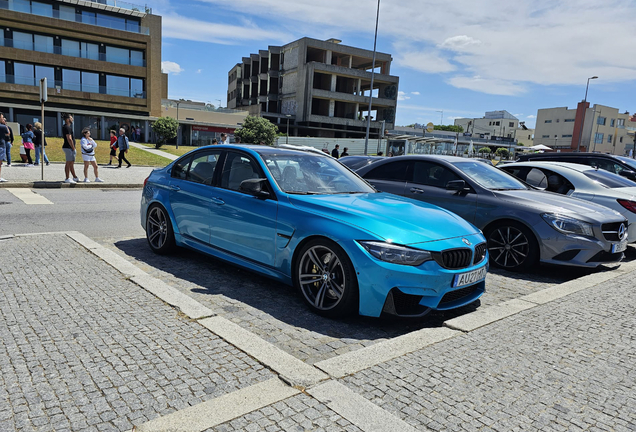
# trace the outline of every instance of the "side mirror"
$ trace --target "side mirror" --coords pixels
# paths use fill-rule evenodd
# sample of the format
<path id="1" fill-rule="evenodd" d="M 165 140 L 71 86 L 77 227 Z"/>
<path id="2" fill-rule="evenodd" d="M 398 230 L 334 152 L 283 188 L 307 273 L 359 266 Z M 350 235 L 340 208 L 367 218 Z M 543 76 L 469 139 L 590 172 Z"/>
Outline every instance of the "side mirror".
<path id="1" fill-rule="evenodd" d="M 619 174 L 632 180 L 636 180 L 636 172 L 631 170 L 621 170 Z"/>
<path id="2" fill-rule="evenodd" d="M 254 196 L 258 198 L 265 199 L 270 197 L 270 193 L 262 189 L 264 185 L 267 181 L 267 179 L 263 178 L 257 179 L 248 179 L 241 182 L 239 189 L 240 191 Z"/>
<path id="3" fill-rule="evenodd" d="M 448 190 L 463 191 L 467 190 L 466 184 L 464 180 L 452 180 L 454 181 L 449 181 L 446 185 L 446 189 Z"/>

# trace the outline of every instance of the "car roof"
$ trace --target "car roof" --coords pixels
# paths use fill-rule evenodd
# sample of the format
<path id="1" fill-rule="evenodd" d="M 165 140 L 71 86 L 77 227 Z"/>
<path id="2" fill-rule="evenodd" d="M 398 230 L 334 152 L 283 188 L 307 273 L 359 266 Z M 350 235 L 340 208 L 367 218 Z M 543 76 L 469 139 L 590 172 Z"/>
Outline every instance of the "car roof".
<path id="1" fill-rule="evenodd" d="M 388 159 L 396 160 L 403 159 L 412 159 L 435 160 L 440 160 L 445 161 L 451 163 L 456 162 L 467 161 L 471 161 L 471 159 L 462 157 L 443 155 L 421 155 L 413 154 L 411 155 L 394 156 Z"/>
<path id="2" fill-rule="evenodd" d="M 288 148 L 263 145 L 245 144 L 227 144 L 225 145 L 210 145 L 196 148 L 196 150 L 207 149 L 239 150 L 247 150 L 261 155 L 276 154 L 282 154 L 286 153 L 293 154 L 310 154 L 321 157 L 334 158 L 320 151 L 314 151 L 303 148 L 292 149 L 290 145 Z"/>
<path id="3" fill-rule="evenodd" d="M 588 171 L 593 170 L 599 170 L 588 165 L 572 163 L 568 162 L 548 161 L 541 161 L 536 160 L 532 161 L 523 161 L 515 162 L 511 164 L 506 164 L 506 168 L 512 168 L 516 165 L 521 166 L 542 167 L 548 169 L 556 167 L 560 167 L 580 172 Z"/>
<path id="4" fill-rule="evenodd" d="M 576 157 L 574 158 L 583 157 L 589 157 L 589 156 L 610 158 L 617 159 L 618 155 L 607 154 L 603 153 L 581 152 L 563 152 L 559 153 L 555 152 L 548 152 L 546 153 L 534 153 L 521 155 L 518 157 L 523 158 L 531 157 L 538 158 L 546 158 L 553 157 L 557 158 L 568 157 Z"/>

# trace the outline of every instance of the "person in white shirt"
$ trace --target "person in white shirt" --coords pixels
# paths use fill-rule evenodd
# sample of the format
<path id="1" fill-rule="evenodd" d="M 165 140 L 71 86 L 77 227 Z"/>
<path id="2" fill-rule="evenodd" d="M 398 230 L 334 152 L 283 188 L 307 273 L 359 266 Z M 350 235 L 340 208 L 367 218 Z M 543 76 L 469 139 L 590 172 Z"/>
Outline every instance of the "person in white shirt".
<path id="1" fill-rule="evenodd" d="M 84 163 L 84 182 L 86 183 L 90 182 L 88 178 L 88 171 L 89 165 L 93 166 L 95 177 L 95 182 L 103 182 L 98 175 L 98 166 L 96 162 L 95 153 L 95 148 L 97 147 L 97 143 L 91 138 L 90 134 L 90 130 L 83 130 L 83 136 L 80 143 L 82 156 Z"/>
<path id="2" fill-rule="evenodd" d="M 223 144 L 229 144 L 229 142 L 227 138 L 227 134 L 223 133 L 221 133 L 221 137 L 220 135 L 221 140 L 219 144 L 225 145 Z"/>

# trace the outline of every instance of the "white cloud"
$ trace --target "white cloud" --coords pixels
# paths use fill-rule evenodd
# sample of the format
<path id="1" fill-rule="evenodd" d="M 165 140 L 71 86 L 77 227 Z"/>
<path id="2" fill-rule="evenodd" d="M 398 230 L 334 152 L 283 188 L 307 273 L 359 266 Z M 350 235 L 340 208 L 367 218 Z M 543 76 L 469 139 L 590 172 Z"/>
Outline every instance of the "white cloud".
<path id="1" fill-rule="evenodd" d="M 406 93 L 402 91 L 399 91 L 398 94 L 398 100 L 406 100 L 410 99 L 410 97 L 405 95 L 407 94 Z"/>
<path id="2" fill-rule="evenodd" d="M 162 61 L 161 64 L 161 68 L 163 73 L 169 73 L 167 74 L 177 75 L 184 71 L 178 63 L 170 61 Z"/>
<path id="3" fill-rule="evenodd" d="M 162 30 L 164 38 L 174 38 L 178 39 L 221 44 L 226 45 L 233 45 L 252 40 L 257 41 L 280 42 L 288 42 L 294 39 L 288 33 L 277 30 L 266 30 L 250 24 L 246 25 L 237 25 L 223 24 L 187 18 L 176 14 L 172 14 L 163 17 L 163 21 Z"/>
<path id="4" fill-rule="evenodd" d="M 467 76 L 456 76 L 447 80 L 447 83 L 458 88 L 462 88 L 484 93 L 498 95 L 505 95 L 510 96 L 525 93 L 526 89 L 522 85 L 509 81 L 494 79 L 486 79 L 479 76 L 475 76 L 471 77 Z"/>
<path id="5" fill-rule="evenodd" d="M 416 91 L 415 92 L 411 92 L 411 94 L 419 96 L 420 94 L 420 92 Z"/>
<path id="6" fill-rule="evenodd" d="M 525 118 L 530 119 L 534 119 L 537 117 L 534 115 L 529 115 Z"/>
<path id="7" fill-rule="evenodd" d="M 439 0 L 402 0 L 389 5 L 382 3 L 380 12 L 379 39 L 393 46 L 392 53 L 397 65 L 426 73 L 443 74 L 451 85 L 494 94 L 519 94 L 530 85 L 584 85 L 587 78 L 596 74 L 605 82 L 633 82 L 636 78 L 636 56 L 624 54 L 633 52 L 633 18 L 636 14 L 636 1 L 610 0 L 606 5 L 590 0 L 562 0 L 558 2 L 547 0 L 457 0 L 450 2 Z M 375 7 L 361 7 L 359 2 L 344 2 L 339 0 L 251 0 L 200 0 L 244 15 L 246 10 L 271 23 L 274 31 L 255 27 L 219 27 L 215 24 L 203 23 L 198 27 L 191 27 L 187 21 L 164 19 L 164 34 L 179 34 L 183 39 L 232 42 L 237 39 L 280 41 L 287 42 L 304 35 L 330 34 L 347 42 L 347 34 L 372 34 L 375 15 Z M 338 19 L 334 20 L 333 10 L 338 11 Z M 589 23 L 594 23 L 594 31 L 589 30 Z M 285 34 L 286 29 L 295 36 Z"/>
<path id="8" fill-rule="evenodd" d="M 198 74 L 202 73 L 202 69 L 197 69 L 196 73 Z"/>

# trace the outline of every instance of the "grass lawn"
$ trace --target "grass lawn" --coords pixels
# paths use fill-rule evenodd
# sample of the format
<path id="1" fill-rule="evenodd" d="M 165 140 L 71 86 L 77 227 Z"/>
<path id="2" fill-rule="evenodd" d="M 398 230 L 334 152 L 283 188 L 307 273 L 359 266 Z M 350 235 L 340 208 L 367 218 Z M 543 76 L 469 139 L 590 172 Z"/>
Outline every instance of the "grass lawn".
<path id="1" fill-rule="evenodd" d="M 175 145 L 162 145 L 158 150 L 178 156 L 182 155 L 198 148 L 199 147 L 193 146 L 181 146 L 177 149 Z M 141 144 L 149 148 L 155 149 L 155 144 Z"/>
<path id="2" fill-rule="evenodd" d="M 125 157 L 134 165 L 163 167 L 172 161 L 158 155 L 139 149 L 131 147 Z M 62 148 L 63 138 L 47 138 L 46 154 L 51 162 L 65 162 L 65 156 Z M 95 153 L 98 164 L 105 164 L 109 162 L 110 158 L 109 154 L 110 152 L 109 141 L 96 140 L 97 146 Z M 11 152 L 12 162 L 21 162 L 20 154 L 20 147 L 22 143 L 21 137 L 17 136 L 13 145 Z M 76 139 L 77 147 L 77 152 L 76 161 L 81 163 L 82 161 L 80 146 L 80 141 Z M 31 151 L 32 160 L 35 162 L 34 151 Z"/>

